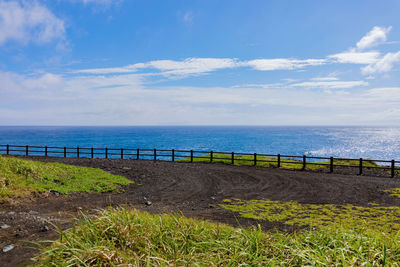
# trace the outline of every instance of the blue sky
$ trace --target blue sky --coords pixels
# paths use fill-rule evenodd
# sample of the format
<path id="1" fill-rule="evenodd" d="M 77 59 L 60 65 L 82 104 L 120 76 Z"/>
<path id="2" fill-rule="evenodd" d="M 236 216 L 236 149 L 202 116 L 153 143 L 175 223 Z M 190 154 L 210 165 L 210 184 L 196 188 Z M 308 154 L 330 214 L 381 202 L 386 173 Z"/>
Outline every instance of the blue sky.
<path id="1" fill-rule="evenodd" d="M 58 0 L 24 1 L 0 0 L 0 125 L 400 125 L 400 113 L 400 1 L 216 1 L 211 1 Z"/>

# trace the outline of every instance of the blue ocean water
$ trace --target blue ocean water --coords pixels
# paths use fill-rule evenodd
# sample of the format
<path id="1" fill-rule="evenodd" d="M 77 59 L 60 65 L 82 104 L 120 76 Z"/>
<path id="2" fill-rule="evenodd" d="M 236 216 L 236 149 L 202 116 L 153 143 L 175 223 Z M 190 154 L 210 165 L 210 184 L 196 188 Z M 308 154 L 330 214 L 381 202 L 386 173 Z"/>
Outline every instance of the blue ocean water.
<path id="1" fill-rule="evenodd" d="M 327 156 L 357 158 L 390 159 L 400 160 L 400 127 L 311 127 L 252 126 L 155 126 L 149 127 L 145 126 L 123 127 L 61 127 L 39 126 L 1 126 L 0 131 L 0 144 L 54 146 L 88 147 L 143 148 L 198 150 L 210 150 L 227 152 L 231 151 L 257 153 L 320 156 Z"/>

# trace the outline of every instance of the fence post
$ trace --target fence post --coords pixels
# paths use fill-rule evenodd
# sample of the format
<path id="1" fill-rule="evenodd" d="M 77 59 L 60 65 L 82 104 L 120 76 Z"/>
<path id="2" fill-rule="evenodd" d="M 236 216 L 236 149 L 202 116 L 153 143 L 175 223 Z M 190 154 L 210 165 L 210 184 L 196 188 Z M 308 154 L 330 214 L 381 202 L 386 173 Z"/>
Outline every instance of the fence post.
<path id="1" fill-rule="evenodd" d="M 121 148 L 121 159 L 123 159 L 124 155 L 123 154 L 124 150 L 123 152 L 123 148 Z"/>
<path id="2" fill-rule="evenodd" d="M 393 178 L 395 175 L 395 162 L 393 159 L 391 162 L 391 177 Z"/>
<path id="3" fill-rule="evenodd" d="M 176 150 L 172 149 L 172 162 L 176 161 L 175 160 L 175 151 Z"/>
<path id="4" fill-rule="evenodd" d="M 257 153 L 254 153 L 254 164 L 253 162 L 254 166 L 256 166 L 257 162 Z"/>
<path id="5" fill-rule="evenodd" d="M 333 173 L 333 166 L 334 168 L 333 163 L 333 157 L 330 157 L 330 172 Z"/>
<path id="6" fill-rule="evenodd" d="M 48 148 L 49 147 L 45 146 L 45 157 L 49 156 L 48 155 Z"/>
<path id="7" fill-rule="evenodd" d="M 359 163 L 359 175 L 362 175 L 363 164 L 363 160 L 364 159 L 360 158 Z"/>
<path id="8" fill-rule="evenodd" d="M 154 149 L 154 161 L 156 161 L 157 160 L 156 149 Z"/>
<path id="9" fill-rule="evenodd" d="M 108 149 L 106 146 L 105 151 L 105 158 L 108 159 Z"/>
<path id="10" fill-rule="evenodd" d="M 29 147 L 30 146 L 26 145 L 26 156 L 28 156 L 29 152 Z"/>
<path id="11" fill-rule="evenodd" d="M 213 151 L 210 151 L 210 163 L 214 162 L 213 161 Z"/>
<path id="12" fill-rule="evenodd" d="M 136 152 L 137 160 L 139 160 L 140 149 L 138 147 L 137 149 L 137 154 Z"/>
<path id="13" fill-rule="evenodd" d="M 193 150 L 190 150 L 190 161 L 192 164 L 193 160 Z"/>
<path id="14" fill-rule="evenodd" d="M 80 150 L 78 146 L 77 149 L 77 158 L 80 158 Z"/>
<path id="15" fill-rule="evenodd" d="M 305 170 L 306 168 L 306 155 L 303 155 L 303 159 L 302 170 Z"/>
<path id="16" fill-rule="evenodd" d="M 64 158 L 66 158 L 67 154 L 66 147 L 64 147 Z"/>
<path id="17" fill-rule="evenodd" d="M 9 155 L 9 151 L 10 153 L 9 149 L 9 145 L 7 143 L 6 150 L 7 155 Z"/>
<path id="18" fill-rule="evenodd" d="M 91 147 L 91 157 L 93 160 L 94 156 L 94 149 L 95 148 Z"/>
<path id="19" fill-rule="evenodd" d="M 234 164 L 234 152 L 232 152 L 231 162 L 233 166 Z"/>
<path id="20" fill-rule="evenodd" d="M 281 156 L 279 153 L 277 156 L 277 167 L 280 168 L 281 166 Z"/>

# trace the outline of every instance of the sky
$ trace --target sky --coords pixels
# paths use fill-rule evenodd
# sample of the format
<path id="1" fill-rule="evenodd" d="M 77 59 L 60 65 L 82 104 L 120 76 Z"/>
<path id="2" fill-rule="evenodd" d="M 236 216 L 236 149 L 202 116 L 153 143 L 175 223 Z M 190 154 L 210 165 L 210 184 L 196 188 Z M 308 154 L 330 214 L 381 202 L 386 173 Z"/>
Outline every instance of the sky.
<path id="1" fill-rule="evenodd" d="M 400 1 L 344 0 L 331 1 L 247 0 L 113 0 L 0 0 L 0 125 L 245 125 L 333 125 L 400 126 Z"/>

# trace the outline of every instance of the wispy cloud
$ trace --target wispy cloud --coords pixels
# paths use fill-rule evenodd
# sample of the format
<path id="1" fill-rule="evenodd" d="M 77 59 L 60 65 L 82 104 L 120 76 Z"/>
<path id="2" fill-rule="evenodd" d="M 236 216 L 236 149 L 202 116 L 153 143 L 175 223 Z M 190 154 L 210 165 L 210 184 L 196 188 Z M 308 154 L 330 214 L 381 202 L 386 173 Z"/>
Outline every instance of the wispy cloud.
<path id="1" fill-rule="evenodd" d="M 258 59 L 252 60 L 245 62 L 240 63 L 241 66 L 249 66 L 257 70 L 263 71 L 282 70 L 291 70 L 303 68 L 309 66 L 316 66 L 321 65 L 326 63 L 326 59 L 307 59 L 303 60 L 293 59 L 280 58 L 276 59 Z"/>
<path id="2" fill-rule="evenodd" d="M 348 51 L 331 55 L 328 56 L 328 58 L 333 59 L 337 62 L 340 63 L 362 64 L 371 64 L 377 62 L 380 56 L 380 52 L 376 51 L 364 52 L 359 52 L 352 50 L 353 51 Z"/>
<path id="3" fill-rule="evenodd" d="M 176 76 L 182 76 L 207 73 L 213 71 L 221 69 L 237 67 L 237 63 L 235 59 L 225 58 L 188 58 L 182 61 L 168 60 L 160 60 L 152 61 L 144 63 L 140 63 L 129 65 L 124 67 L 112 68 L 86 69 L 75 71 L 78 73 L 102 74 L 123 73 L 132 73 L 137 71 L 141 69 L 154 69 L 160 71 L 159 74 L 167 76 L 175 75 Z"/>
<path id="4" fill-rule="evenodd" d="M 142 69 L 155 69 L 159 71 L 161 75 L 170 76 L 182 76 L 208 73 L 217 70 L 230 68 L 249 67 L 254 68 L 252 69 L 262 71 L 285 70 L 292 70 L 304 68 L 308 66 L 318 66 L 326 63 L 326 59 L 307 59 L 303 60 L 278 58 L 280 59 L 258 59 L 247 61 L 242 61 L 232 58 L 188 58 L 181 61 L 169 60 L 159 60 L 129 65 L 124 67 L 110 68 L 89 69 L 79 70 L 75 72 L 80 73 L 102 74 L 123 73 L 132 73 Z"/>
<path id="5" fill-rule="evenodd" d="M 369 75 L 377 73 L 382 73 L 391 71 L 395 65 L 400 63 L 400 51 L 396 53 L 388 53 L 384 56 L 375 62 L 369 65 L 362 68 L 362 73 L 365 75 Z"/>
<path id="6" fill-rule="evenodd" d="M 235 59 L 225 58 L 189 58 L 182 61 L 165 60 L 151 61 L 144 66 L 157 69 L 163 72 L 164 75 L 177 75 L 198 74 L 205 73 L 221 69 L 231 68 L 236 67 L 237 64 Z"/>
<path id="7" fill-rule="evenodd" d="M 368 82 L 362 81 L 340 81 L 334 80 L 336 81 L 313 81 L 298 83 L 292 84 L 289 86 L 296 87 L 316 88 L 333 89 L 346 89 L 363 86 L 368 86 L 369 84 Z"/>
<path id="8" fill-rule="evenodd" d="M 312 81 L 335 81 L 340 80 L 336 77 L 332 76 L 327 76 L 329 77 L 319 77 L 311 78 Z"/>
<path id="9" fill-rule="evenodd" d="M 192 24 L 193 22 L 194 16 L 192 11 L 188 11 L 184 13 L 182 17 L 183 21 L 187 24 Z"/>
<path id="10" fill-rule="evenodd" d="M 125 0 L 69 0 L 67 1 L 74 2 L 79 2 L 85 4 L 85 5 L 90 4 L 106 6 L 116 5 L 121 3 Z"/>
<path id="11" fill-rule="evenodd" d="M 362 38 L 356 45 L 356 46 L 358 50 L 362 50 L 376 46 L 386 41 L 388 33 L 390 32 L 392 27 L 390 26 L 386 28 L 382 27 L 375 26 L 373 29 L 364 36 Z"/>
<path id="12" fill-rule="evenodd" d="M 41 44 L 50 42 L 54 40 L 65 40 L 65 29 L 64 22 L 58 18 L 46 7 L 35 1 L 30 2 L 26 1 L 0 1 L 0 45 L 10 41 L 16 41 L 25 44 L 31 42 Z"/>

